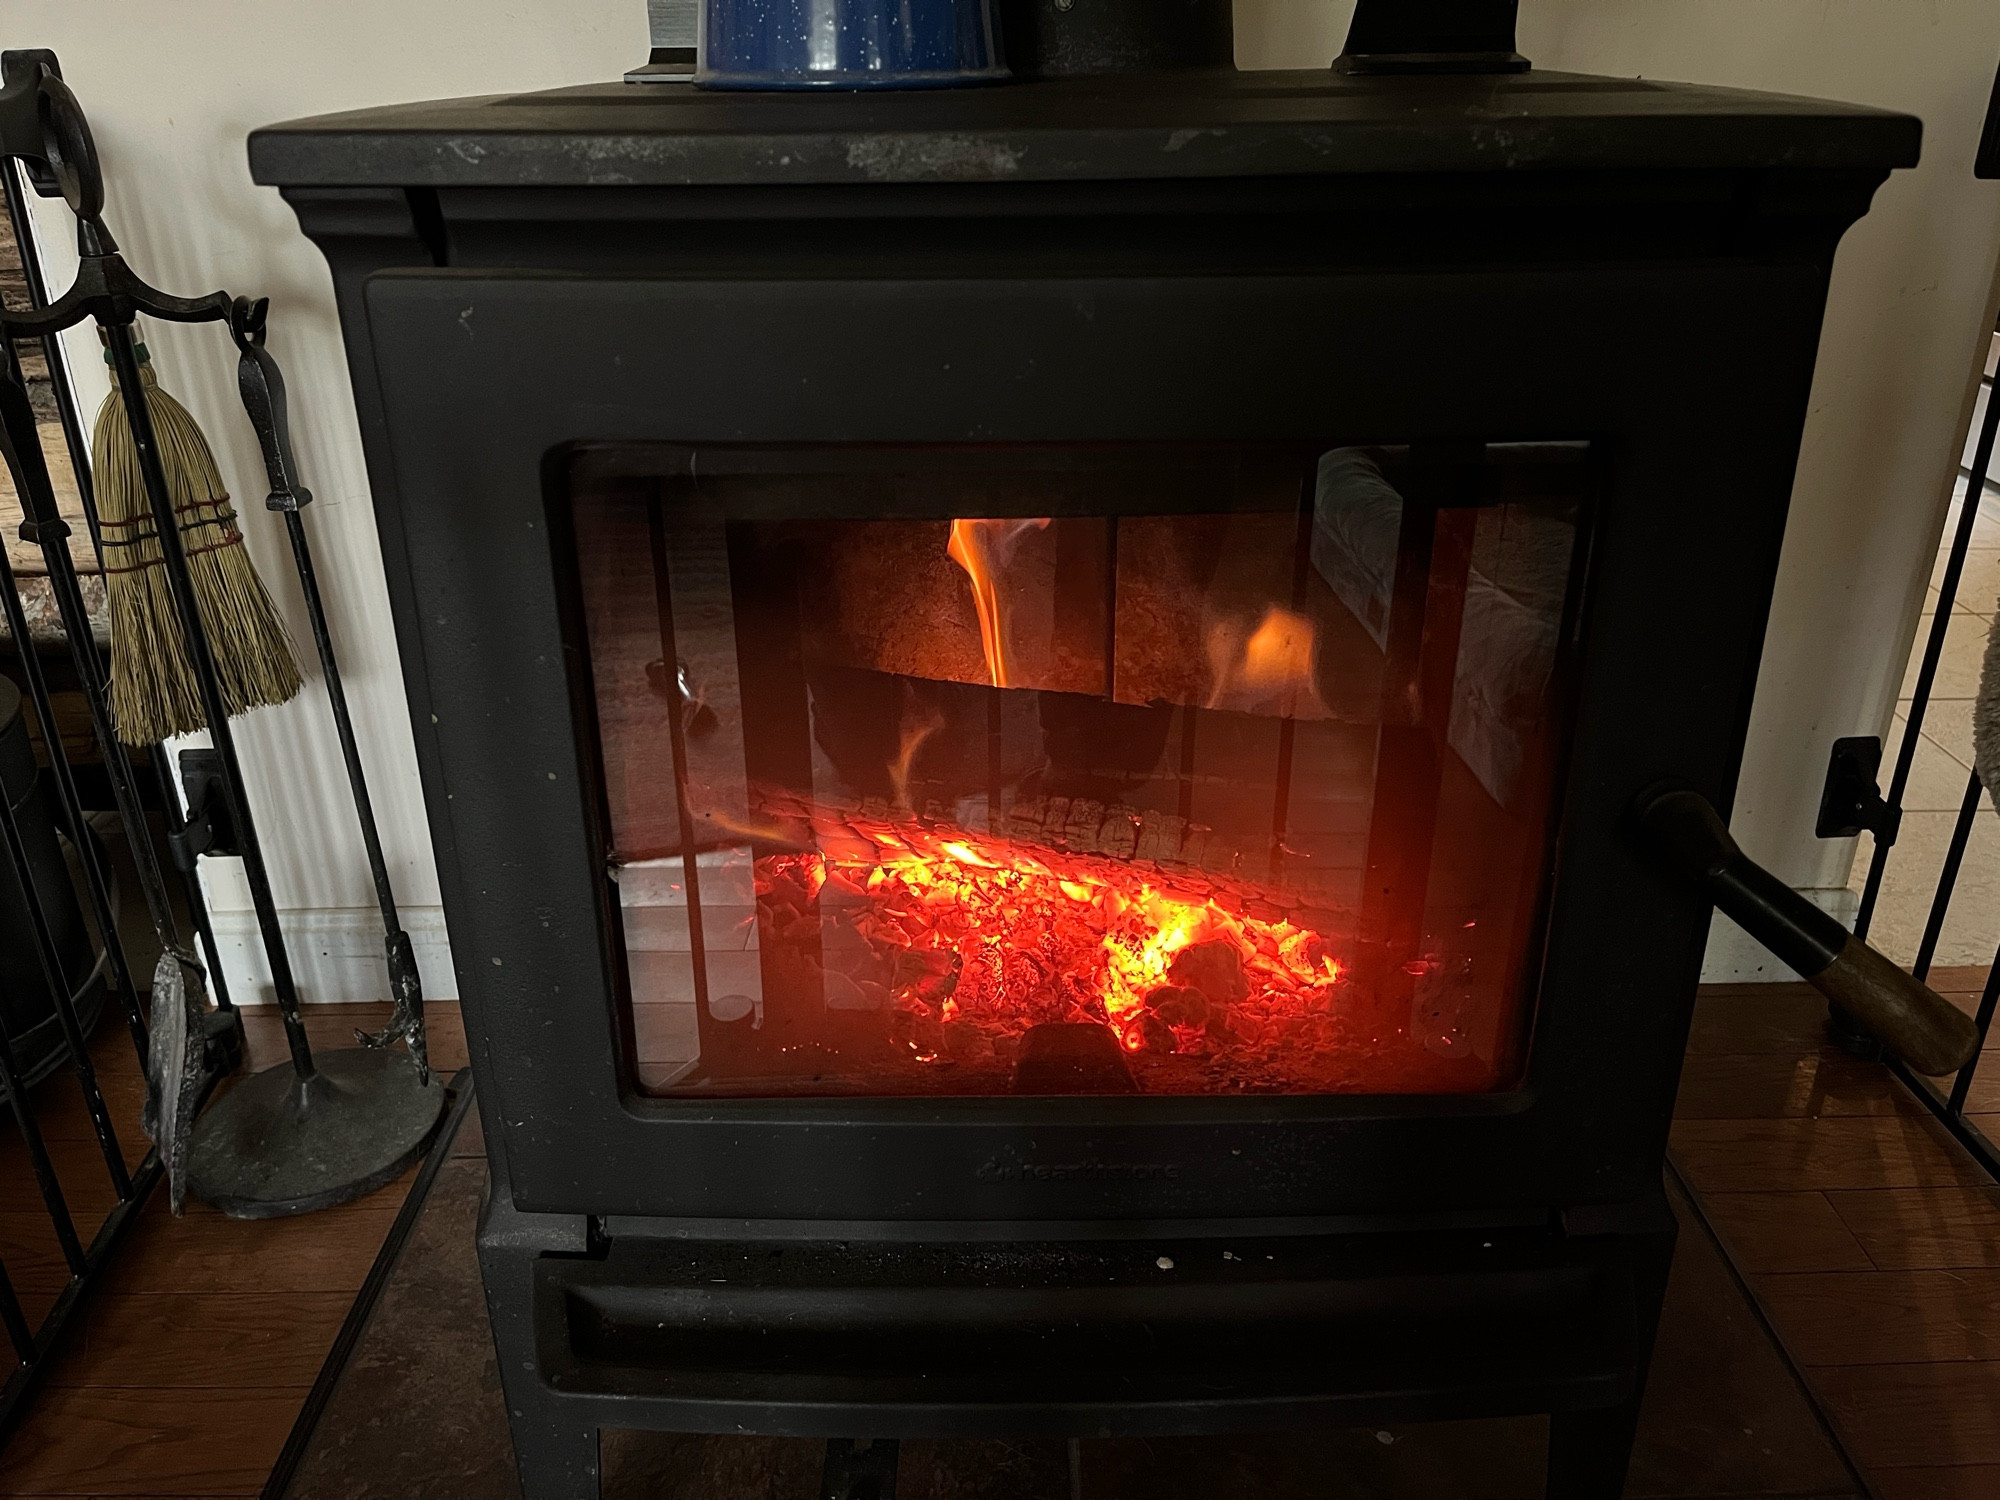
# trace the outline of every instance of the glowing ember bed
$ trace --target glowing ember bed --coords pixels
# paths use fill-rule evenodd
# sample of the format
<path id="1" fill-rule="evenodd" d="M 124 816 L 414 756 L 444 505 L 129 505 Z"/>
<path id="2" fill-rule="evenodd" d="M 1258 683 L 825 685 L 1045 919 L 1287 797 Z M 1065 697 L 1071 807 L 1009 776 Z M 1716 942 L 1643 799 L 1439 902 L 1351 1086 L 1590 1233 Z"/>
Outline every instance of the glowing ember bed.
<path id="1" fill-rule="evenodd" d="M 1591 470 L 1585 444 L 1519 444 L 1427 454 L 1332 445 L 762 450 L 601 447 L 571 459 L 574 544 L 641 1086 L 658 1093 L 1455 1093 L 1506 1086 L 1521 1065 L 1524 967 L 1547 864 L 1549 786 L 1567 713 L 1563 642 Z"/>

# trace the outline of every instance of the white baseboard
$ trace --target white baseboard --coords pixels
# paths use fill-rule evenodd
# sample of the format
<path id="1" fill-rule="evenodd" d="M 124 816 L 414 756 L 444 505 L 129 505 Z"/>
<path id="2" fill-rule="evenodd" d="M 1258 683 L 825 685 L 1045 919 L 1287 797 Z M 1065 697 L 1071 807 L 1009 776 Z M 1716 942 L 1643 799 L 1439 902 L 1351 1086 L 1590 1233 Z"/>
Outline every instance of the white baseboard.
<path id="1" fill-rule="evenodd" d="M 1799 982 L 1801 977 L 1719 911 L 1713 919 L 1702 974 L 1703 983 Z M 1798 892 L 1851 929 L 1858 909 L 1858 893 L 1846 886 L 1835 888 L 1807 888 Z"/>
<path id="2" fill-rule="evenodd" d="M 378 908 L 289 910 L 280 914 L 288 956 L 302 1002 L 310 1003 L 385 1001 L 389 999 L 384 939 Z M 271 1003 L 274 999 L 265 953 L 253 910 L 216 910 L 210 915 L 230 999 L 239 1004 Z M 458 993 L 442 907 L 402 907 L 399 915 L 414 949 L 426 999 L 454 1000 Z"/>

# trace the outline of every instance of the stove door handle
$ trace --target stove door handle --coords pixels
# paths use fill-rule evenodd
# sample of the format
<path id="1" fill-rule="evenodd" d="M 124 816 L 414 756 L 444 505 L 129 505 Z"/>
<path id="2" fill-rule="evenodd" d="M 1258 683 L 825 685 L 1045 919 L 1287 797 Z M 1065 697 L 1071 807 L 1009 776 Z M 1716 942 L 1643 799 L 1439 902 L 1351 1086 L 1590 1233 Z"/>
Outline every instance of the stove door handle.
<path id="1" fill-rule="evenodd" d="M 1836 920 L 1744 854 L 1711 804 L 1696 792 L 1675 789 L 1647 793 L 1634 808 L 1637 820 L 1672 866 L 1697 883 L 1717 907 L 1847 1013 L 1914 1070 L 1933 1077 L 1959 1071 L 1977 1052 L 1982 1042 L 1973 1019 L 1850 932 Z"/>

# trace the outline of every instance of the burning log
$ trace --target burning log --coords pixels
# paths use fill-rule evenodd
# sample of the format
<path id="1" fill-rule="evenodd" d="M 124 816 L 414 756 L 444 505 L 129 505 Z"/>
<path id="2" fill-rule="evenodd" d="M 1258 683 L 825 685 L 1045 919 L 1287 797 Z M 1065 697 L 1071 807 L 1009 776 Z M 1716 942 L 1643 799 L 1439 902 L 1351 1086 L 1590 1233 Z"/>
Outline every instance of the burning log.
<path id="1" fill-rule="evenodd" d="M 1014 1076 L 1013 1092 L 1024 1094 L 1127 1094 L 1139 1091 L 1113 1033 L 1105 1026 L 1090 1024 L 1045 1024 L 1030 1029 L 1022 1038 Z"/>
<path id="2" fill-rule="evenodd" d="M 1214 939 L 1193 944 L 1177 953 L 1168 967 L 1168 977 L 1175 984 L 1198 992 L 1214 1003 L 1225 1006 L 1247 998 L 1250 986 L 1244 972 L 1244 956 L 1236 944 L 1226 940 Z M 1282 917 L 1282 910 L 1266 906 L 1270 915 Z"/>
<path id="3" fill-rule="evenodd" d="M 1148 1011 L 1170 1026 L 1205 1029 L 1212 1016 L 1221 1013 L 1199 989 L 1169 984 L 1149 993 L 1144 1001 Z"/>

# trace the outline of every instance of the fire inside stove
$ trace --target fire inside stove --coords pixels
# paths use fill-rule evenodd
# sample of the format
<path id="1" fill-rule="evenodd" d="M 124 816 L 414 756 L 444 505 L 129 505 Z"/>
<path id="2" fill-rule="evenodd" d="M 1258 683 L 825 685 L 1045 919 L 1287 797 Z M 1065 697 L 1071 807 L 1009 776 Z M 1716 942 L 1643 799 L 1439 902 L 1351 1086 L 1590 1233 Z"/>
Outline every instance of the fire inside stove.
<path id="1" fill-rule="evenodd" d="M 1519 1073 L 1541 896 L 1583 473 L 1581 448 L 1500 448 L 1432 470 L 1406 450 L 832 450 L 824 452 L 599 450 L 577 463 L 571 516 L 635 1072 L 641 1088 L 670 1095 L 1463 1093 L 1504 1087 Z"/>
<path id="2" fill-rule="evenodd" d="M 1119 1088 L 1134 1066 L 1089 1043 L 1091 1030 L 1148 1065 L 1174 1055 L 1216 1082 L 1242 1087 L 1299 1072 L 1288 1060 L 1371 1050 L 1341 998 L 1345 973 L 1332 939 L 1299 923 L 1333 917 L 1278 907 L 1253 885 L 1145 869 L 1114 859 L 1064 854 L 948 830 L 856 818 L 827 840 L 833 851 L 769 857 L 756 863 L 757 922 L 799 981 L 825 984 L 830 1002 L 887 1018 L 886 1045 L 922 1064 L 1015 1074 L 1024 1066 L 1085 1084 L 1094 1065 L 1106 1087 Z M 850 966 L 809 973 L 814 946 L 850 957 Z M 1080 1027 L 1081 1037 L 1037 1030 Z"/>

